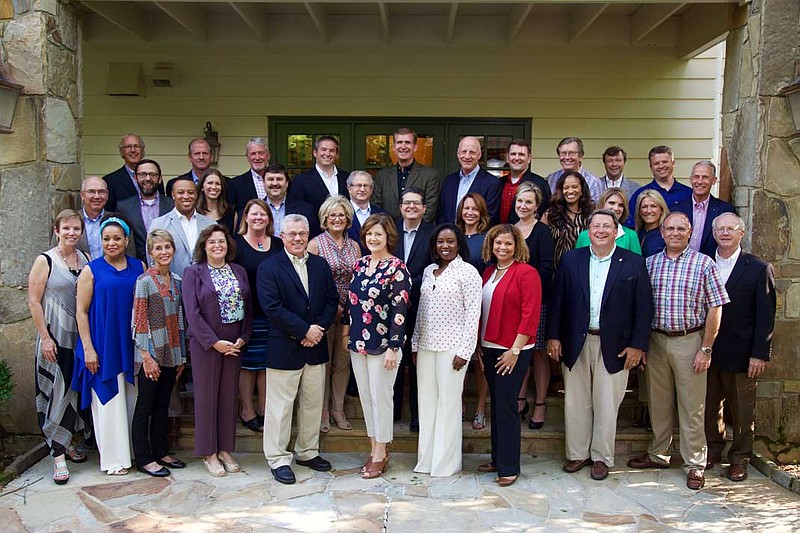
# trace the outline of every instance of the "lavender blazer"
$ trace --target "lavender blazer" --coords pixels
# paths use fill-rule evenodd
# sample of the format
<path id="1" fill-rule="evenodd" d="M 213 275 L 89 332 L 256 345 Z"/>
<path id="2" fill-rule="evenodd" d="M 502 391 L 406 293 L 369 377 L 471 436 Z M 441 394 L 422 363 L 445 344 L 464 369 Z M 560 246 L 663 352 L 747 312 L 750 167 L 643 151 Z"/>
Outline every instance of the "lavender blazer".
<path id="1" fill-rule="evenodd" d="M 210 351 L 215 343 L 220 339 L 219 335 L 223 328 L 220 309 L 216 291 L 211 278 L 207 263 L 192 264 L 184 270 L 182 296 L 188 325 L 187 332 L 188 337 L 201 345 L 206 351 Z M 229 263 L 236 277 L 240 287 L 245 306 L 245 319 L 238 324 L 239 330 L 233 339 L 222 339 L 234 342 L 240 337 L 247 343 L 251 334 L 253 317 L 251 293 L 246 272 L 243 267 L 237 264 Z"/>

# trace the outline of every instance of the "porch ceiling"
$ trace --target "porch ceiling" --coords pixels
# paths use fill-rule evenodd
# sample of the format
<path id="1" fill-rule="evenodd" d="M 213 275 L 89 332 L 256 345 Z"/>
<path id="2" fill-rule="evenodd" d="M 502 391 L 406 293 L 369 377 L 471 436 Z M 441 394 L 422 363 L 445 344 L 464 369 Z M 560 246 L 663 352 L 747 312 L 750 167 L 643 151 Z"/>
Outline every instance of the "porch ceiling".
<path id="1" fill-rule="evenodd" d="M 437 29 L 424 35 L 444 45 L 457 44 L 459 33 L 469 35 L 485 19 L 487 31 L 498 29 L 502 35 L 500 41 L 508 45 L 515 43 L 521 35 L 535 33 L 537 28 L 555 25 L 564 28 L 564 40 L 550 44 L 578 45 L 591 29 L 596 35 L 610 35 L 616 46 L 663 46 L 665 39 L 675 46 L 678 57 L 688 59 L 704 51 L 724 38 L 729 30 L 744 24 L 747 8 L 738 0 L 702 0 L 691 2 L 645 0 L 641 2 L 584 0 L 580 2 L 566 2 L 558 0 L 465 0 L 457 2 L 445 0 L 393 0 L 387 1 L 365 0 L 319 0 L 315 2 L 276 0 L 205 1 L 200 0 L 73 0 L 85 13 L 84 28 L 87 41 L 112 29 L 140 41 L 163 41 L 166 34 L 201 42 L 214 40 L 209 29 L 225 18 L 232 20 L 238 38 L 245 34 L 255 41 L 283 44 L 276 29 L 306 24 L 314 32 L 316 41 L 331 44 L 347 43 L 347 32 L 341 29 L 370 26 L 375 29 L 376 44 L 390 44 L 400 41 L 399 34 L 408 42 L 408 34 L 397 29 L 413 20 L 414 27 Z M 596 45 L 599 38 L 594 38 L 589 45 Z M 158 33 L 155 28 L 167 29 Z M 655 44 L 650 42 L 657 35 Z"/>

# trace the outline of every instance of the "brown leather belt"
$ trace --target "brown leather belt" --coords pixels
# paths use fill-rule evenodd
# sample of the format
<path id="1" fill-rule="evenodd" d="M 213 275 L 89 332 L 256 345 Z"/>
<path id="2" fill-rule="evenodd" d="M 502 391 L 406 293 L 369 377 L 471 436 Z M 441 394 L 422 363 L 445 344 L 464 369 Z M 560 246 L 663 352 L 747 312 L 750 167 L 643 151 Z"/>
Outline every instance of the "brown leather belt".
<path id="1" fill-rule="evenodd" d="M 598 336 L 600 335 L 600 330 L 598 329 L 588 329 L 587 332 L 588 334 Z"/>
<path id="2" fill-rule="evenodd" d="M 651 331 L 662 334 L 669 337 L 678 337 L 687 335 L 696 332 L 701 331 L 705 326 L 699 326 L 693 328 L 684 330 L 668 331 L 660 329 L 654 328 Z"/>

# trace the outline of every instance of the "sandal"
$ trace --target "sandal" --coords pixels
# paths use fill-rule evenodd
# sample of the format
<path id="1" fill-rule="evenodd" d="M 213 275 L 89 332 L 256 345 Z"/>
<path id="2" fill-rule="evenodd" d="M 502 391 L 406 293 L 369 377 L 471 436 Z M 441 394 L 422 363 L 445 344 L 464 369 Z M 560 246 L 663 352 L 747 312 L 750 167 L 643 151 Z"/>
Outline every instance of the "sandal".
<path id="1" fill-rule="evenodd" d="M 123 467 L 115 467 L 113 468 L 112 468 L 107 471 L 107 475 L 114 476 L 119 476 L 125 475 L 129 474 L 127 468 Z"/>
<path id="2" fill-rule="evenodd" d="M 331 414 L 337 427 L 342 430 L 352 430 L 352 425 L 347 419 L 343 411 L 331 411 Z"/>
<path id="3" fill-rule="evenodd" d="M 486 420 L 485 417 L 485 413 L 475 413 L 472 423 L 472 428 L 475 430 L 481 430 L 485 428 L 485 424 Z"/>
<path id="4" fill-rule="evenodd" d="M 494 480 L 500 487 L 507 487 L 512 485 L 515 483 L 519 476 L 515 475 L 516 476 L 499 477 Z"/>
<path id="5" fill-rule="evenodd" d="M 539 421 L 534 421 L 532 413 L 529 423 L 529 428 L 533 430 L 538 430 L 542 428 L 544 424 L 545 420 Z M 546 406 L 546 402 L 534 402 L 534 413 L 536 408 L 537 407 Z"/>
<path id="6" fill-rule="evenodd" d="M 88 457 L 83 451 L 79 450 L 73 446 L 71 446 L 65 449 L 65 459 L 73 462 L 77 464 L 82 463 L 86 461 Z"/>
<path id="7" fill-rule="evenodd" d="M 366 466 L 365 464 L 366 469 L 360 474 L 363 479 L 374 479 L 381 476 L 385 472 L 389 459 L 388 454 L 383 461 L 370 461 Z"/>
<path id="8" fill-rule="evenodd" d="M 219 453 L 217 455 L 218 460 L 222 465 L 226 473 L 237 473 L 241 471 L 240 465 L 235 461 L 232 456 L 228 455 L 230 460 L 227 459 Z"/>
<path id="9" fill-rule="evenodd" d="M 58 485 L 63 485 L 67 483 L 70 478 L 70 474 L 66 464 L 65 459 L 60 461 L 54 462 L 54 468 L 53 481 Z"/>
<path id="10" fill-rule="evenodd" d="M 259 418 L 257 415 L 249 420 L 245 421 L 240 414 L 240 419 L 243 425 L 247 428 L 256 433 L 260 433 L 263 432 L 263 426 L 259 422 Z"/>
<path id="11" fill-rule="evenodd" d="M 493 463 L 490 462 L 479 465 L 476 469 L 480 472 L 485 473 L 497 472 L 497 468 L 496 467 Z"/>

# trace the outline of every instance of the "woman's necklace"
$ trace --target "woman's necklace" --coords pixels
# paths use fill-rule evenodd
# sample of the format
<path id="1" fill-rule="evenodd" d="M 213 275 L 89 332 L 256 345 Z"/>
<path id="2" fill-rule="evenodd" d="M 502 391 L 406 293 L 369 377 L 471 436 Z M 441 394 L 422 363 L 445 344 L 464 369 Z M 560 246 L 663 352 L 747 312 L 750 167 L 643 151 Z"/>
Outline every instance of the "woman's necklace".
<path id="1" fill-rule="evenodd" d="M 508 269 L 514 262 L 514 260 L 507 265 L 505 266 L 500 266 L 499 263 L 496 265 L 496 270 L 501 271 Z"/>
<path id="2" fill-rule="evenodd" d="M 70 265 L 69 261 L 64 255 L 61 250 L 57 245 L 56 250 L 58 255 L 65 264 L 69 270 L 73 271 L 78 269 L 78 260 L 77 251 L 73 251 L 74 260 L 75 266 Z"/>

